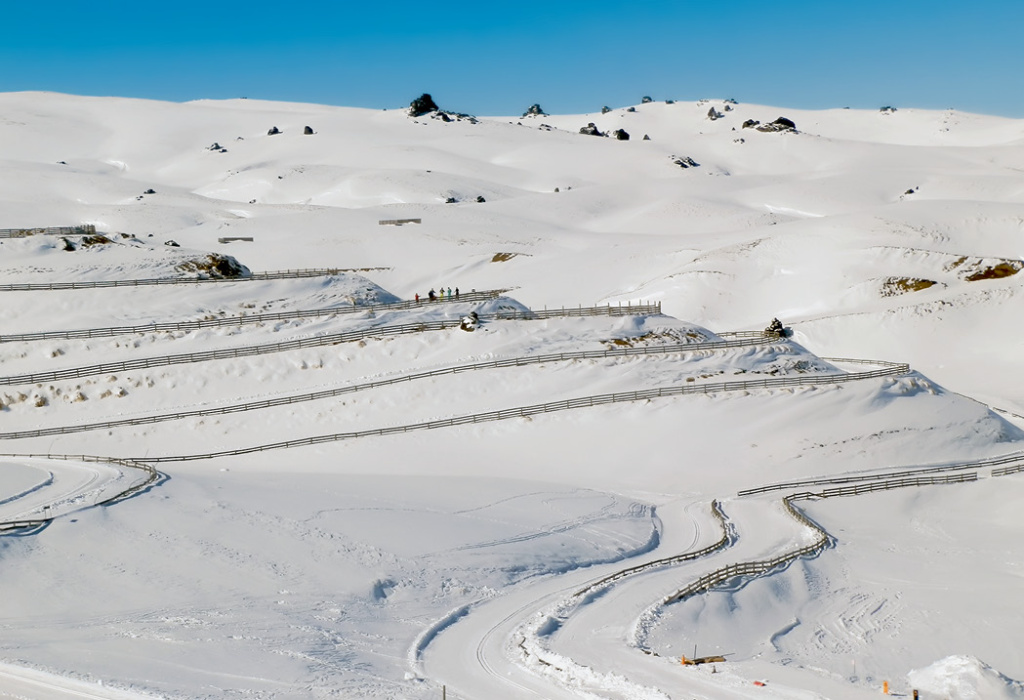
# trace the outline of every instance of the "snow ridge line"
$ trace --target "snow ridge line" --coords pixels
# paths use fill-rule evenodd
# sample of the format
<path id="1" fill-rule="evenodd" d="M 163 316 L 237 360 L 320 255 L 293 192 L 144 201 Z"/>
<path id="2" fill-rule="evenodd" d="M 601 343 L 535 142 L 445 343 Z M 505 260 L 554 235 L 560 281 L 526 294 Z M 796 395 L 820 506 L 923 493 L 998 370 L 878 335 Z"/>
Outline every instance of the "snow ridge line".
<path id="1" fill-rule="evenodd" d="M 0 457 L 23 458 L 40 458 L 57 460 L 118 465 L 130 469 L 141 471 L 145 478 L 137 483 L 131 484 L 112 495 L 100 501 L 94 502 L 93 507 L 110 505 L 130 497 L 145 490 L 152 485 L 165 478 L 165 475 L 152 466 L 142 461 L 86 455 L 18 454 L 0 454 Z M 57 516 L 30 519 L 0 522 L 0 533 L 20 530 L 40 528 L 55 520 Z"/>
<path id="2" fill-rule="evenodd" d="M 411 666 L 418 676 L 423 676 L 422 661 L 423 652 L 440 633 L 467 615 L 475 603 L 468 603 L 451 610 L 441 618 L 427 627 L 417 636 L 408 652 L 408 660 Z"/>
<path id="3" fill-rule="evenodd" d="M 299 339 L 277 343 L 232 348 L 196 353 L 186 353 L 94 365 L 49 372 L 0 377 L 0 385 L 29 384 L 78 378 L 111 372 L 118 372 L 223 359 L 232 359 L 362 340 L 369 337 L 398 335 L 451 329 L 461 325 L 462 319 L 445 320 L 366 328 Z M 618 307 L 612 306 L 584 307 L 548 310 L 541 312 L 528 312 L 510 311 L 491 314 L 481 314 L 480 318 L 491 320 L 533 320 L 541 318 L 606 315 L 610 316 L 647 315 L 660 313 L 660 304 L 637 307 Z"/>
<path id="4" fill-rule="evenodd" d="M 366 267 L 362 268 L 342 268 L 304 269 L 258 272 L 246 276 L 219 278 L 160 278 L 71 282 L 31 283 L 14 283 L 0 284 L 0 291 L 45 291 L 102 288 L 186 284 L 223 283 L 307 278 L 333 276 L 342 273 L 353 273 L 390 270 L 390 267 Z"/>
<path id="5" fill-rule="evenodd" d="M 0 433 L 0 440 L 51 436 L 134 425 L 143 425 L 181 419 L 242 412 L 323 399 L 394 384 L 438 376 L 492 368 L 514 367 L 551 362 L 631 356 L 643 356 L 725 349 L 760 345 L 763 341 L 752 339 L 742 339 L 731 341 L 619 348 L 601 351 L 582 351 L 518 357 L 447 367 L 320 391 L 213 408 L 208 408 L 70 426 L 62 426 L 4 433 Z"/>
<path id="6" fill-rule="evenodd" d="M 21 342 L 56 339 L 81 339 L 163 331 L 189 331 L 210 327 L 234 326 L 284 320 L 288 320 L 357 313 L 412 309 L 424 307 L 429 303 L 439 303 L 410 300 L 404 300 L 399 302 L 324 308 L 264 314 L 257 314 L 188 321 L 153 323 L 131 326 L 126 326 L 0 335 L 0 342 Z M 496 299 L 509 290 L 500 289 L 464 293 L 457 299 L 443 299 L 440 303 L 473 302 Z"/>
<path id="7" fill-rule="evenodd" d="M 810 377 L 787 377 L 731 382 L 686 385 L 581 397 L 514 408 L 384 428 L 328 434 L 211 453 L 145 458 L 153 463 L 203 460 L 293 447 L 313 445 L 371 436 L 379 436 L 509 419 L 565 410 L 623 402 L 646 400 L 662 397 L 760 389 L 842 384 L 847 382 L 902 375 L 911 372 L 908 364 L 870 360 L 861 361 L 842 359 L 848 363 L 882 364 L 881 368 L 864 372 Z"/>

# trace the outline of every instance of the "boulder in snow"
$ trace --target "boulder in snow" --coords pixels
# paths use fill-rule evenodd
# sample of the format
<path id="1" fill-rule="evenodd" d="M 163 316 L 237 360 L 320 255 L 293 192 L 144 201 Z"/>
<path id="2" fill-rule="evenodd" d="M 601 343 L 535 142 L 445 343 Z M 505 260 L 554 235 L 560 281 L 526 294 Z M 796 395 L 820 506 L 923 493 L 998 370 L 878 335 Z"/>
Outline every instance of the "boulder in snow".
<path id="1" fill-rule="evenodd" d="M 409 116 L 418 117 L 434 111 L 438 111 L 439 108 L 429 93 L 424 93 L 412 101 L 409 108 Z"/>
<path id="2" fill-rule="evenodd" d="M 756 127 L 757 130 L 763 132 L 796 132 L 796 126 L 794 121 L 784 117 L 780 117 L 770 123 L 761 125 Z"/>

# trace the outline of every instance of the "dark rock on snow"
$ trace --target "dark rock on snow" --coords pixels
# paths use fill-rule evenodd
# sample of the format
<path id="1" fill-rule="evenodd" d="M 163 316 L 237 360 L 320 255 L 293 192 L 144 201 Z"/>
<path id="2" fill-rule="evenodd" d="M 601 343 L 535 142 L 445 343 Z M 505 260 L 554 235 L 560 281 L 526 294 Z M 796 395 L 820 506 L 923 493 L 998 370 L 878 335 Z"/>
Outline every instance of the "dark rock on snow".
<path id="1" fill-rule="evenodd" d="M 749 119 L 742 122 L 742 128 L 752 128 L 756 127 L 760 124 L 759 120 Z"/>
<path id="2" fill-rule="evenodd" d="M 282 133 L 276 126 L 274 126 L 266 133 L 269 135 L 276 135 Z"/>
<path id="3" fill-rule="evenodd" d="M 415 99 L 410 103 L 409 116 L 416 117 L 435 111 L 439 109 L 429 93 L 425 93 Z"/>
<path id="4" fill-rule="evenodd" d="M 313 129 L 309 126 L 308 125 L 304 127 L 304 135 L 312 135 L 315 133 Z"/>
<path id="5" fill-rule="evenodd" d="M 678 157 L 673 155 L 669 157 L 673 160 L 673 163 L 684 169 L 694 167 L 698 167 L 701 165 L 695 161 L 690 157 Z"/>
<path id="6" fill-rule="evenodd" d="M 592 122 L 586 126 L 581 128 L 579 132 L 580 134 L 596 136 L 601 136 L 605 135 L 596 127 L 596 125 Z"/>
<path id="7" fill-rule="evenodd" d="M 764 124 L 756 127 L 758 131 L 769 133 L 770 132 L 796 132 L 796 124 L 791 120 L 784 117 L 780 117 L 768 124 Z"/>
<path id="8" fill-rule="evenodd" d="M 630 135 L 623 129 L 619 129 L 612 132 L 612 136 L 616 139 L 622 141 L 627 141 L 630 139 Z"/>
<path id="9" fill-rule="evenodd" d="M 534 104 L 529 107 L 527 111 L 523 113 L 522 117 L 535 116 L 539 116 L 546 115 L 539 104 Z"/>

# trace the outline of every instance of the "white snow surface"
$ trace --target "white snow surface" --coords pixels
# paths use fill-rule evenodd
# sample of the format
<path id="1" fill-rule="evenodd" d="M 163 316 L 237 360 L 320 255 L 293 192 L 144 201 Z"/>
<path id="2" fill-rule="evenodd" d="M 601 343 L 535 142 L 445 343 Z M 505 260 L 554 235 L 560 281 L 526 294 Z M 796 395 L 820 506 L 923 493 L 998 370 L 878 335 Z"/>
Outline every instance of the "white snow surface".
<path id="1" fill-rule="evenodd" d="M 464 118 L 245 100 L 171 103 L 39 93 L 0 93 L 0 228 L 94 225 L 104 240 L 39 235 L 0 239 L 0 285 L 194 278 L 212 253 L 237 260 L 242 280 L 168 285 L 0 291 L 0 522 L 33 521 L 33 527 L 0 530 L 0 698 L 404 698 L 484 698 L 860 699 L 883 692 L 957 700 L 1024 697 L 1024 626 L 1019 601 L 1024 565 L 1023 473 L 999 474 L 999 466 L 1024 464 L 1024 270 L 1024 121 L 945 111 L 797 110 L 713 101 L 644 104 L 603 114 Z M 929 475 L 977 474 L 976 480 L 827 498 L 820 483 L 740 496 L 754 486 L 829 478 L 878 482 L 883 474 L 930 467 Z M 761 574 L 735 577 L 671 604 L 664 599 L 722 567 L 772 559 L 819 543 L 827 532 L 826 547 Z M 61 338 L 53 333 L 328 309 L 338 313 L 237 324 Z M 523 311 L 660 302 L 663 314 L 522 319 Z M 344 332 L 366 334 L 343 342 L 190 362 L 158 358 L 310 340 Z M 137 469 L 92 457 L 149 460 L 165 477 L 126 500 L 97 506 L 141 479 Z M 910 373 L 834 383 L 811 383 L 878 368 L 836 358 L 909 362 Z M 719 347 L 730 331 L 762 329 L 777 315 L 793 335 Z M 250 272 L 343 267 L 331 276 L 251 280 Z M 491 301 L 425 300 L 448 287 L 498 293 Z M 483 422 L 354 435 L 500 411 Z M 742 123 L 795 120 L 797 133 L 762 133 Z M 695 393 L 626 401 L 632 391 L 680 387 Z M 586 123 L 631 134 L 628 142 L 577 133 Z M 599 356 L 600 351 L 679 346 L 668 353 Z M 819 494 L 793 503 L 809 520 L 796 519 L 781 499 L 798 491 Z M 723 383 L 786 379 L 787 386 L 745 387 Z M 946 466 L 1006 456 L 1000 463 L 941 471 Z M 509 409 L 543 404 L 553 410 L 513 416 Z M 694 656 L 725 656 L 726 662 L 682 665 Z M 104 365 L 75 378 L 45 374 Z M 565 402 L 615 393 L 617 402 Z M 456 327 L 473 310 L 481 321 Z"/>

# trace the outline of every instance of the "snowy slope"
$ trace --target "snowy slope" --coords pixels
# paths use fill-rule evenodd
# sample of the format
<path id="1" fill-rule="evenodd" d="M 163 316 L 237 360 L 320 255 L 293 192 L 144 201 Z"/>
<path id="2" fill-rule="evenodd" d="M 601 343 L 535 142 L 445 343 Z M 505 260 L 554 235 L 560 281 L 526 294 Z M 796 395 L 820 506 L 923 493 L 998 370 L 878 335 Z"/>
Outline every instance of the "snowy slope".
<path id="1" fill-rule="evenodd" d="M 780 504 L 786 490 L 742 498 L 736 492 L 764 484 L 946 465 L 1024 452 L 1024 385 L 1020 384 L 1024 122 L 955 112 L 800 111 L 716 101 L 644 104 L 603 114 L 470 119 L 243 100 L 179 104 L 34 93 L 0 94 L 0 228 L 93 224 L 106 240 L 45 236 L 0 239 L 0 285 L 201 277 L 212 253 L 237 260 L 238 281 L 0 292 L 0 374 L 5 378 L 151 359 L 152 365 L 0 385 L 0 452 L 153 459 L 167 480 L 117 505 L 89 507 L 138 476 L 119 466 L 6 456 L 0 469 L 0 520 L 59 515 L 46 529 L 0 537 L 1 692 L 24 695 L 32 684 L 55 697 L 436 697 L 444 683 L 452 697 L 860 698 L 879 693 L 880 684 L 955 697 L 1019 697 L 1024 661 L 1015 604 L 1021 564 L 1015 497 L 1023 476 L 978 469 L 978 483 L 916 487 L 800 505 L 833 539 L 814 557 L 660 608 L 657 601 L 721 566 L 784 555 L 818 537 Z M 3 336 L 336 308 L 338 314 L 183 330 L 7 341 Z M 351 434 L 613 394 L 621 400 L 450 427 L 355 437 Z M 665 314 L 503 319 L 489 313 L 659 301 Z M 198 362 L 162 362 L 160 358 L 321 338 L 365 331 L 358 340 Z M 877 367 L 823 358 L 909 361 L 912 372 L 832 384 L 811 383 Z M 507 291 L 492 302 L 396 303 L 447 288 Z M 792 329 L 791 339 L 764 338 L 722 347 L 720 332 L 763 328 L 776 315 Z M 720 500 L 731 539 L 726 547 L 686 561 L 665 560 L 719 541 L 723 528 L 709 508 Z M 300 268 L 346 268 L 330 276 L 248 280 L 250 273 Z M 697 643 L 699 653 L 732 652 L 714 671 L 677 663 Z M 475 310 L 484 317 L 476 330 L 432 329 Z M 629 392 L 679 387 L 701 393 L 627 400 Z M 765 133 L 742 124 L 795 120 L 797 132 Z M 578 134 L 589 121 L 605 132 L 624 128 L 629 141 Z M 725 383 L 784 379 L 791 385 L 757 389 Z M 622 577 L 579 600 L 574 594 L 607 576 Z M 315 444 L 253 452 L 260 446 L 306 438 Z M 247 454 L 184 461 L 228 449 Z M 650 355 L 599 354 L 647 347 Z M 399 228 L 379 220 L 421 218 Z"/>

